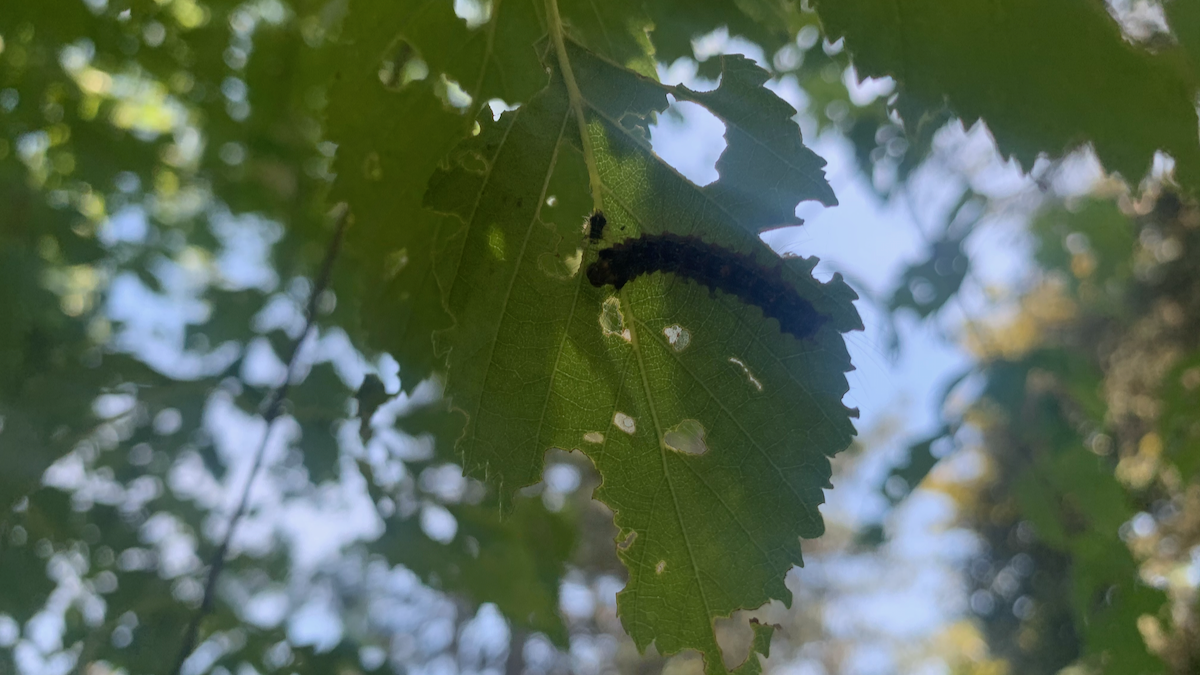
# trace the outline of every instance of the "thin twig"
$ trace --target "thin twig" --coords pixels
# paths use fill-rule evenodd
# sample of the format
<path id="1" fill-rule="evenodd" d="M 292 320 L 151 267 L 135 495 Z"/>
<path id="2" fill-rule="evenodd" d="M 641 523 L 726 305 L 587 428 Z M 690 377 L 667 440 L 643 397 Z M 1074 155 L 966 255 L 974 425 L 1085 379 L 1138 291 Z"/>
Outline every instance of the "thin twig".
<path id="1" fill-rule="evenodd" d="M 195 649 L 201 622 L 212 612 L 215 599 L 216 584 L 226 562 L 226 557 L 237 525 L 246 512 L 251 489 L 263 464 L 265 450 L 273 428 L 273 423 L 282 413 L 282 404 L 288 392 L 297 367 L 300 347 L 314 327 L 320 297 L 329 286 L 333 266 L 339 252 L 344 232 L 349 221 L 349 210 L 343 203 L 334 209 L 338 212 L 334 234 L 328 248 L 316 281 L 311 290 L 306 309 L 306 319 L 303 331 L 292 343 L 286 359 L 287 367 L 285 378 L 269 395 L 261 407 L 261 414 L 266 424 L 263 437 L 255 453 L 251 470 L 245 484 L 236 509 L 230 518 L 224 537 L 211 558 L 202 601 L 188 626 L 172 674 L 179 675 L 184 663 Z"/>

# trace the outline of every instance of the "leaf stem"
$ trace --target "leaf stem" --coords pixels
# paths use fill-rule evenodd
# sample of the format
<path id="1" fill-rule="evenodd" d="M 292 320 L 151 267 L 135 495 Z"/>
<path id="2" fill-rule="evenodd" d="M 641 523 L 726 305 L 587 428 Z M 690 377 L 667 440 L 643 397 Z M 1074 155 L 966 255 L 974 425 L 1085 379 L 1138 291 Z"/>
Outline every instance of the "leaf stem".
<path id="1" fill-rule="evenodd" d="M 195 649 L 201 623 L 214 609 L 216 583 L 225 565 L 232 538 L 237 526 L 247 509 L 251 489 L 262 467 L 266 447 L 276 419 L 282 415 L 284 402 L 297 368 L 300 346 L 313 329 L 321 296 L 330 284 L 333 265 L 338 255 L 345 230 L 350 220 L 349 209 L 344 202 L 334 208 L 338 215 L 334 233 L 329 245 L 318 276 L 311 290 L 306 309 L 306 321 L 303 331 L 291 344 L 286 358 L 287 370 L 283 380 L 264 401 L 261 408 L 266 427 L 262 438 L 256 450 L 251 470 L 244 486 L 236 509 L 230 517 L 223 539 L 211 558 L 202 601 L 186 630 L 172 673 L 178 675 L 187 659 Z"/>
<path id="2" fill-rule="evenodd" d="M 553 43 L 562 76 L 567 89 L 569 103 L 574 112 L 579 129 L 583 153 L 589 176 L 594 210 L 603 210 L 603 194 L 602 185 L 587 125 L 582 95 L 575 80 L 565 45 L 562 22 L 556 0 L 545 0 L 548 18 L 550 36 Z"/>

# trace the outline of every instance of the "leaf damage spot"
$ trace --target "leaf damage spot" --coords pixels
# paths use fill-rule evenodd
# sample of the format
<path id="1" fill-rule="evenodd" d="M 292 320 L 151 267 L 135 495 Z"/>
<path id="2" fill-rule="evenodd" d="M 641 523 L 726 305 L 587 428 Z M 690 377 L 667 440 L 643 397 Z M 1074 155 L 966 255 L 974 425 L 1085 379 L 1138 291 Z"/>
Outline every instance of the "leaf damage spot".
<path id="1" fill-rule="evenodd" d="M 727 135 L 730 131 L 718 116 L 700 104 L 670 96 L 671 103 L 667 112 L 659 117 L 651 141 L 654 151 L 667 163 L 697 185 L 706 186 L 716 181 L 720 176 L 716 163 L 728 147 Z"/>
<path id="2" fill-rule="evenodd" d="M 616 542 L 617 548 L 622 551 L 628 550 L 633 544 L 637 537 L 637 531 L 631 530 L 622 538 L 619 534 Z"/>
<path id="3" fill-rule="evenodd" d="M 435 89 L 435 92 L 447 106 L 456 109 L 460 112 L 466 112 L 472 104 L 473 100 L 472 96 L 456 81 L 449 78 L 444 74 L 442 74 Z"/>
<path id="4" fill-rule="evenodd" d="M 474 30 L 486 25 L 492 16 L 493 3 L 485 0 L 455 0 L 454 5 L 454 12 L 459 18 L 463 19 L 469 29 Z"/>
<path id="5" fill-rule="evenodd" d="M 493 225 L 488 230 L 487 237 L 488 247 L 494 257 L 498 260 L 504 261 L 505 257 L 505 239 L 503 233 L 498 226 Z"/>
<path id="6" fill-rule="evenodd" d="M 717 641 L 721 651 L 722 660 L 727 670 L 734 671 L 742 664 L 747 663 L 749 659 L 756 659 L 758 653 L 755 649 L 756 626 L 761 623 L 753 616 L 762 609 L 753 611 L 737 610 L 729 617 L 715 619 Z"/>
<path id="7" fill-rule="evenodd" d="M 365 157 L 363 167 L 364 176 L 369 180 L 374 181 L 382 180 L 383 174 L 380 157 L 377 152 L 372 151 Z"/>
<path id="8" fill-rule="evenodd" d="M 759 392 L 763 392 L 763 385 L 754 375 L 745 363 L 736 357 L 729 357 L 730 362 L 740 367 L 750 382 Z"/>
<path id="9" fill-rule="evenodd" d="M 664 435 L 663 442 L 669 449 L 689 455 L 698 456 L 705 454 L 708 450 L 705 440 L 706 431 L 699 421 L 692 419 L 685 419 L 677 425 L 667 430 Z"/>
<path id="10" fill-rule="evenodd" d="M 656 574 L 661 575 L 665 570 L 666 564 L 666 560 L 659 560 L 655 567 Z"/>
<path id="11" fill-rule="evenodd" d="M 491 98 L 487 103 L 492 112 L 493 117 L 493 121 L 498 121 L 503 113 L 515 110 L 520 106 L 516 104 L 511 104 L 499 98 Z"/>
<path id="12" fill-rule="evenodd" d="M 613 421 L 614 425 L 622 431 L 628 434 L 633 435 L 636 431 L 636 421 L 631 417 L 621 412 L 617 412 L 614 414 Z"/>
<path id="13" fill-rule="evenodd" d="M 677 352 L 681 352 L 689 346 L 691 339 L 691 333 L 685 328 L 677 324 L 663 328 L 663 332 L 672 348 Z"/>
<path id="14" fill-rule="evenodd" d="M 386 279 L 392 279 L 402 271 L 409 264 L 409 257 L 407 248 L 401 248 L 389 254 L 385 259 L 385 268 L 384 275 Z"/>
<path id="15" fill-rule="evenodd" d="M 539 257 L 538 264 L 540 269 L 551 278 L 566 280 L 573 278 L 581 268 L 583 256 L 583 249 L 577 248 L 570 256 L 564 257 L 556 253 L 544 253 Z"/>
<path id="16" fill-rule="evenodd" d="M 390 90 L 398 91 L 413 82 L 425 80 L 430 73 L 428 65 L 421 57 L 417 49 L 410 42 L 398 36 L 389 46 L 381 59 L 378 76 L 382 84 Z"/>
<path id="17" fill-rule="evenodd" d="M 620 307 L 620 302 L 617 297 L 613 296 L 608 298 L 603 302 L 599 319 L 604 335 L 619 337 L 627 342 L 631 342 L 632 338 L 630 331 L 625 327 L 623 314 Z"/>
<path id="18" fill-rule="evenodd" d="M 584 434 L 583 439 L 586 442 L 596 444 L 601 444 L 604 442 L 605 438 L 603 433 L 595 431 L 591 431 Z"/>

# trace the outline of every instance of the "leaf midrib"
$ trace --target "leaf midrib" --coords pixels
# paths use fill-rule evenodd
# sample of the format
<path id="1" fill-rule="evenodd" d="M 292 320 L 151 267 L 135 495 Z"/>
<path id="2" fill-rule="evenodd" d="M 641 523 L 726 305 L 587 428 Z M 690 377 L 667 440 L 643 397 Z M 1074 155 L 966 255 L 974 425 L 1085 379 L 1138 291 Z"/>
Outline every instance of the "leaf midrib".
<path id="1" fill-rule="evenodd" d="M 667 453 L 671 452 L 666 446 L 664 433 L 648 377 L 648 372 L 640 346 L 637 317 L 628 298 L 628 289 L 623 289 L 619 292 L 620 302 L 625 312 L 631 317 L 628 325 L 631 335 L 631 346 L 636 356 L 644 395 L 654 424 L 655 437 L 659 450 L 663 473 L 669 489 L 678 525 L 686 547 L 688 556 L 705 611 L 706 616 L 711 623 L 713 612 L 707 595 L 688 531 L 684 523 L 679 500 L 669 467 Z"/>

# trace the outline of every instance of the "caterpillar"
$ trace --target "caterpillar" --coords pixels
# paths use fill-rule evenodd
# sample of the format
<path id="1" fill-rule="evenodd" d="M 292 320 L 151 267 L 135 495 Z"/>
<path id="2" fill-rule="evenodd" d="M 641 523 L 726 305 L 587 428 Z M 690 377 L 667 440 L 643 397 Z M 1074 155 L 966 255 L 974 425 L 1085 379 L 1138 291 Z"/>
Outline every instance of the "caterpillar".
<path id="1" fill-rule="evenodd" d="M 657 272 L 668 272 L 704 285 L 712 291 L 720 290 L 760 308 L 766 317 L 775 318 L 783 331 L 799 339 L 809 338 L 828 320 L 784 278 L 781 265 L 763 267 L 752 256 L 731 251 L 720 246 L 708 243 L 695 236 L 682 236 L 669 233 L 632 238 L 600 251 L 597 260 L 588 265 L 587 278 L 594 287 L 612 286 L 619 290 L 627 283 L 640 276 Z"/>

